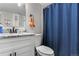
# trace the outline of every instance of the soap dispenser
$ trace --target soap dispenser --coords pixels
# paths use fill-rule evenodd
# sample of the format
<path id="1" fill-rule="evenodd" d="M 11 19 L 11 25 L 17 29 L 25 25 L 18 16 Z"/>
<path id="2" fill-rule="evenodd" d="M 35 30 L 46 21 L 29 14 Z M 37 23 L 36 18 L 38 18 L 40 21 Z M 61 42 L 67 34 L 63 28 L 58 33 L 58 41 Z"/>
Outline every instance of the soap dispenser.
<path id="1" fill-rule="evenodd" d="M 3 26 L 0 22 L 0 33 L 3 33 Z"/>

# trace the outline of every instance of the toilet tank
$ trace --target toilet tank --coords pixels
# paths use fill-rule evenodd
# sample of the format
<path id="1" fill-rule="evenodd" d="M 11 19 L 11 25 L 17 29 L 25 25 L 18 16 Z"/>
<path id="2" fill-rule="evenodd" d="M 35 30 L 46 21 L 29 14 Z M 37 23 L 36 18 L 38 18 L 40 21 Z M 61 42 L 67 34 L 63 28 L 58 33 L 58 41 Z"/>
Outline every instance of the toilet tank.
<path id="1" fill-rule="evenodd" d="M 37 47 L 41 45 L 42 43 L 42 34 L 35 34 L 35 46 Z"/>

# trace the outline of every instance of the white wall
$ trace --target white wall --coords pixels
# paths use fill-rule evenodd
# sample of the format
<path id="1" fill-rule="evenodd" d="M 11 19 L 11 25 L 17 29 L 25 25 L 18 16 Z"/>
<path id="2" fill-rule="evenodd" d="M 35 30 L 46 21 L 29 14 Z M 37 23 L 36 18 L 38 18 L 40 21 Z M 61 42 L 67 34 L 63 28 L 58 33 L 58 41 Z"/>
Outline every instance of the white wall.
<path id="1" fill-rule="evenodd" d="M 41 28 L 43 33 L 43 9 L 52 3 L 41 3 Z"/>
<path id="2" fill-rule="evenodd" d="M 30 3 L 26 4 L 26 21 L 27 19 L 26 23 L 27 27 L 26 25 L 27 29 L 26 27 L 27 31 L 28 32 L 41 33 L 43 33 L 43 8 L 44 8 L 50 4 L 51 3 L 43 3 L 45 4 L 41 3 L 43 4 L 39 3 Z M 29 15 L 32 14 L 34 15 L 34 18 L 36 23 L 36 27 L 33 29 L 31 29 L 28 25 Z"/>
<path id="3" fill-rule="evenodd" d="M 44 8 L 51 4 L 52 3 L 41 3 L 42 8 Z"/>
<path id="4" fill-rule="evenodd" d="M 27 4 L 26 5 L 26 18 L 27 22 L 26 20 L 27 29 L 26 27 L 27 31 L 27 32 L 40 33 L 41 33 L 42 29 L 41 28 L 41 4 L 37 3 L 29 3 Z M 30 28 L 28 24 L 29 16 L 31 14 L 35 15 L 34 16 L 35 21 L 36 25 L 37 26 L 33 29 Z"/>

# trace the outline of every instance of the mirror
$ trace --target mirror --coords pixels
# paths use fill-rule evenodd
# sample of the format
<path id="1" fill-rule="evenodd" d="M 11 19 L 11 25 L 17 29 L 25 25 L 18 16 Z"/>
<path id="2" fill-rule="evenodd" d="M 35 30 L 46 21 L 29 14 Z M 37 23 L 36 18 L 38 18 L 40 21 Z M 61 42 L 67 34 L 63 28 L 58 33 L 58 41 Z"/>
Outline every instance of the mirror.
<path id="1" fill-rule="evenodd" d="M 25 3 L 17 4 L 19 3 L 0 3 L 0 22 L 3 26 L 6 33 L 7 31 L 7 30 L 13 27 L 15 27 L 19 29 L 25 29 L 26 23 L 26 14 L 25 7 Z"/>

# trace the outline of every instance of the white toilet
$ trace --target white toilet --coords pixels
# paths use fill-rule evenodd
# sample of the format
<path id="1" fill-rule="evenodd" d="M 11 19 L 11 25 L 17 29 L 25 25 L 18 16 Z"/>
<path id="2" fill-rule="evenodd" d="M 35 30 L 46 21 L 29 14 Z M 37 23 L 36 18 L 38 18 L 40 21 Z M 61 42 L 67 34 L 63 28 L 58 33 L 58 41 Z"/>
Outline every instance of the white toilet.
<path id="1" fill-rule="evenodd" d="M 36 52 L 38 56 L 54 56 L 54 51 L 50 48 L 46 46 L 42 45 L 41 46 L 42 40 L 42 34 L 36 34 L 35 43 L 36 48 Z"/>

